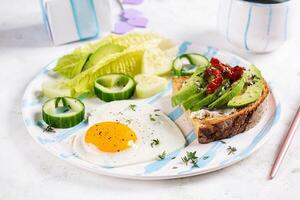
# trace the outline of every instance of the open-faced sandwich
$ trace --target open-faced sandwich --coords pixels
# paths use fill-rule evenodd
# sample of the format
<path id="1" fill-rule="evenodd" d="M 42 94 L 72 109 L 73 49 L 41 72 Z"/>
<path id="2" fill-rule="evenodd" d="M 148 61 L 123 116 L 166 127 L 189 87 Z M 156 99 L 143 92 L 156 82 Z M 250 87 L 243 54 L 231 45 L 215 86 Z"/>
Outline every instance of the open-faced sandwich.
<path id="1" fill-rule="evenodd" d="M 175 106 L 179 105 L 185 110 L 188 117 L 194 127 L 199 143 L 208 143 L 213 141 L 231 137 L 237 134 L 244 132 L 251 121 L 256 111 L 262 104 L 268 95 L 269 91 L 268 85 L 262 76 L 260 71 L 253 65 L 248 69 L 238 66 L 233 67 L 227 64 L 223 63 L 217 58 L 213 58 L 209 61 L 206 57 L 195 53 L 181 55 L 174 60 L 173 65 L 174 72 L 176 76 L 173 79 L 173 88 L 172 105 Z"/>

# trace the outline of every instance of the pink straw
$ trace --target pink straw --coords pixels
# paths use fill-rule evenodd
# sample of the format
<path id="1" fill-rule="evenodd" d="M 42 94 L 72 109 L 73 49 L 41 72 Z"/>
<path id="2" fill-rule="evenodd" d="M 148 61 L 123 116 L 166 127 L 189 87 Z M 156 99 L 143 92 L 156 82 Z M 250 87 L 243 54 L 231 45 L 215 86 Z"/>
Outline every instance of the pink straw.
<path id="1" fill-rule="evenodd" d="M 296 131 L 298 125 L 300 121 L 300 105 L 295 116 L 291 124 L 284 140 L 280 148 L 280 150 L 273 165 L 271 172 L 269 176 L 269 179 L 273 179 L 276 175 L 280 166 L 287 151 L 292 141 Z"/>

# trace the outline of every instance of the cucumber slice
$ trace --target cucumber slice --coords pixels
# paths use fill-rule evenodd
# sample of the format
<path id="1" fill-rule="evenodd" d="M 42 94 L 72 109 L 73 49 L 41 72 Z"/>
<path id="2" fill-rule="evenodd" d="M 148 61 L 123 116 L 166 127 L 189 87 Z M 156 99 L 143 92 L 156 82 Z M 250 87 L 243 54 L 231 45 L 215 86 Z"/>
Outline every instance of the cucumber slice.
<path id="1" fill-rule="evenodd" d="M 63 83 L 61 82 L 46 82 L 42 84 L 42 87 L 43 95 L 49 98 L 59 97 L 64 96 L 73 96 L 74 92 L 72 89 L 65 87 Z"/>
<path id="2" fill-rule="evenodd" d="M 174 74 L 177 76 L 189 76 L 193 74 L 197 69 L 199 67 L 205 67 L 209 65 L 209 62 L 207 58 L 199 54 L 195 53 L 188 53 L 190 54 L 185 54 L 181 55 L 174 59 L 172 66 L 174 71 Z"/>
<path id="3" fill-rule="evenodd" d="M 121 100 L 128 99 L 133 95 L 135 87 L 135 83 L 133 79 L 129 76 L 124 74 L 109 74 L 107 75 L 103 75 L 96 79 L 94 86 L 94 90 L 97 97 L 104 101 L 108 102 L 116 100 Z"/>
<path id="4" fill-rule="evenodd" d="M 136 82 L 137 83 L 136 88 L 136 93 L 137 97 L 142 98 L 146 98 L 154 95 L 166 89 L 167 87 L 167 79 L 160 77 L 152 75 L 142 74 L 135 76 L 134 79 Z"/>
<path id="5" fill-rule="evenodd" d="M 42 116 L 44 121 L 50 126 L 56 128 L 69 128 L 74 126 L 81 122 L 84 118 L 85 108 L 83 103 L 78 99 L 70 97 L 57 97 L 55 98 L 49 99 L 49 100 L 45 102 L 42 108 Z"/>
<path id="6" fill-rule="evenodd" d="M 176 46 L 166 40 L 161 40 L 163 41 L 159 41 L 159 43 L 154 45 L 152 44 L 146 47 L 144 55 L 142 72 L 143 74 L 156 75 L 162 75 L 169 74 L 169 73 L 172 69 L 172 61 L 176 54 L 177 50 Z"/>
<path id="7" fill-rule="evenodd" d="M 192 74 L 193 74 L 196 69 L 196 67 L 190 64 L 188 59 L 180 57 L 177 57 L 173 62 L 172 66 L 174 71 L 174 74 L 177 76 L 188 76 Z"/>
<path id="8" fill-rule="evenodd" d="M 124 47 L 119 45 L 113 44 L 109 43 L 111 44 L 107 44 L 100 47 L 90 56 L 88 60 L 84 66 L 82 71 L 83 71 L 92 67 L 96 64 L 103 58 L 108 55 L 120 52 L 124 50 L 126 48 Z"/>
<path id="9" fill-rule="evenodd" d="M 196 53 L 187 53 L 189 54 L 185 54 L 182 56 L 186 56 L 189 60 L 191 64 L 197 66 L 197 67 L 204 66 L 208 66 L 210 62 L 209 61 L 206 57 L 200 54 Z"/>

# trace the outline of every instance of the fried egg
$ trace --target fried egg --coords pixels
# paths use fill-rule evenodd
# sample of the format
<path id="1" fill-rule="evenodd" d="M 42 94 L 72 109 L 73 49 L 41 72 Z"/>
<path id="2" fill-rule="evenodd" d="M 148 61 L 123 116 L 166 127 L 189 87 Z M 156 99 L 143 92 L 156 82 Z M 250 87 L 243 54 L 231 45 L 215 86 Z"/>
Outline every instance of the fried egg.
<path id="1" fill-rule="evenodd" d="M 181 131 L 174 122 L 169 119 L 164 113 L 152 106 L 146 103 L 127 100 L 125 101 L 117 101 L 104 104 L 90 114 L 89 120 L 89 124 L 86 130 L 78 133 L 73 140 L 73 152 L 82 159 L 92 163 L 107 167 L 116 167 L 156 160 L 161 153 L 167 155 L 185 146 L 186 141 Z"/>

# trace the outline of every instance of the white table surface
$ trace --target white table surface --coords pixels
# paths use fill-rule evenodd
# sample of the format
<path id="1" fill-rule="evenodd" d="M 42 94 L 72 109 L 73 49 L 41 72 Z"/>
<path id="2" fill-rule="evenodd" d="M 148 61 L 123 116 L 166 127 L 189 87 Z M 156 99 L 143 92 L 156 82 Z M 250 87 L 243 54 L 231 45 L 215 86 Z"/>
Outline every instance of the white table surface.
<path id="1" fill-rule="evenodd" d="M 26 130 L 22 120 L 21 109 L 21 100 L 24 90 L 31 79 L 40 69 L 43 65 L 60 56 L 67 50 L 80 45 L 82 43 L 76 43 L 56 47 L 51 45 L 47 36 L 43 29 L 38 0 L 0 0 L 0 83 L 1 87 L 0 110 L 0 200 L 71 199 L 159 199 L 222 199 L 299 199 L 300 185 L 300 133 L 299 129 L 277 177 L 270 182 L 267 178 L 278 146 L 300 101 L 300 41 L 299 16 L 298 20 L 298 26 L 294 27 L 297 34 L 280 49 L 272 54 L 258 55 L 249 54 L 235 49 L 224 41 L 215 31 L 216 15 L 219 1 L 215 0 L 206 1 L 194 0 L 185 1 L 181 0 L 148 0 L 140 7 L 150 20 L 149 29 L 158 31 L 168 36 L 184 39 L 194 40 L 236 53 L 258 65 L 267 79 L 271 81 L 272 86 L 276 91 L 282 110 L 280 121 L 272 130 L 273 137 L 258 151 L 247 159 L 235 165 L 213 173 L 194 177 L 181 179 L 149 182 L 117 179 L 98 175 L 82 170 L 60 160 L 47 152 L 34 142 Z"/>

